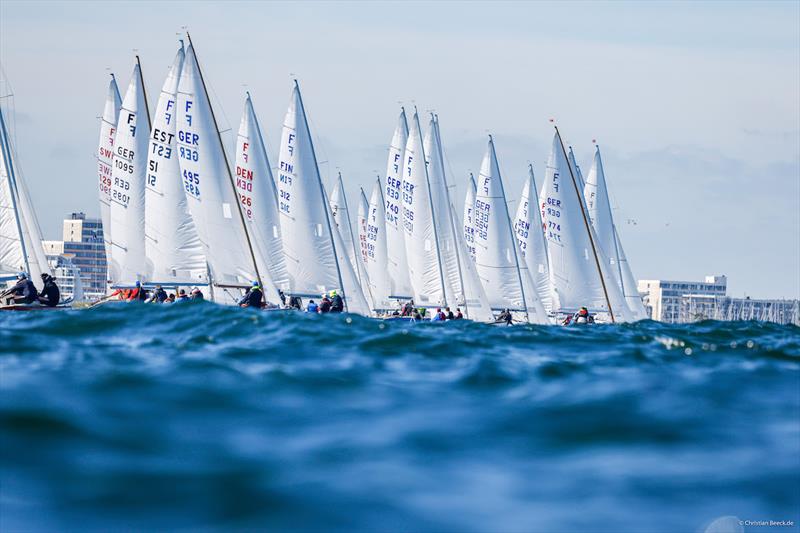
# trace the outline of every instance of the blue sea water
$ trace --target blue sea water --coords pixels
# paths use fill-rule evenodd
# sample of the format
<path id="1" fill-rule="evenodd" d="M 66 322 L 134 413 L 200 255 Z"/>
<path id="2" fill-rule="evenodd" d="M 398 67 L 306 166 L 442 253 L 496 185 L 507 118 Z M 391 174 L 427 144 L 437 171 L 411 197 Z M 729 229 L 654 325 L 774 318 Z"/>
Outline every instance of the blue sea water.
<path id="1" fill-rule="evenodd" d="M 701 531 L 717 517 L 731 515 L 743 520 L 793 520 L 795 525 L 774 530 L 795 532 L 800 518 L 800 328 L 750 322 L 708 322 L 677 326 L 654 323 L 576 328 L 525 326 L 503 328 L 465 322 L 416 325 L 346 316 L 268 313 L 210 305 L 130 305 L 60 312 L 0 313 L 0 531 L 252 530 L 377 531 Z M 744 527 L 744 531 L 769 531 L 765 526 Z"/>

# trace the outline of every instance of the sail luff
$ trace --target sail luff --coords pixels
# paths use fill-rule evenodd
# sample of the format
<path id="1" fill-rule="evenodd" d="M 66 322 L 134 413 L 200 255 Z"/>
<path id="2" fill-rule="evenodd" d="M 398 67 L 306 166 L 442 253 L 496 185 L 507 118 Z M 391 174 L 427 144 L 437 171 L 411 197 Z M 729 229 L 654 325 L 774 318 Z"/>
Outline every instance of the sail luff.
<path id="1" fill-rule="evenodd" d="M 5 264 L 9 271 L 7 275 L 15 274 L 14 270 L 22 269 L 30 275 L 30 263 L 28 258 L 20 214 L 16 189 L 13 163 L 9 137 L 5 122 L 4 113 L 0 108 L 0 148 L 2 152 L 2 163 L 5 176 L 5 186 L 2 191 L 3 195 L 7 194 L 11 205 L 10 207 L 14 217 L 14 224 L 16 228 L 16 239 L 8 235 L 2 235 L 6 243 L 2 246 L 0 258 Z M 15 239 L 18 243 L 19 251 L 15 254 L 13 248 Z M 7 220 L 3 224 L 4 233 L 9 225 Z M 7 212 L 8 206 L 0 206 Z M 17 261 L 17 264 L 10 264 L 10 261 Z"/>
<path id="2" fill-rule="evenodd" d="M 426 163 L 425 168 L 425 177 L 432 222 L 434 240 L 436 248 L 437 260 L 443 300 L 442 305 L 447 306 L 448 300 L 448 286 L 445 282 L 444 269 L 442 257 L 442 251 L 440 243 L 440 236 L 439 225 L 437 222 L 437 212 L 433 197 L 433 193 L 428 166 Z M 435 120 L 432 115 L 431 125 L 429 133 L 432 135 L 432 139 L 438 142 L 438 138 L 435 133 Z M 425 143 L 423 142 L 421 148 L 422 157 L 427 163 L 428 159 L 425 153 Z M 417 128 L 421 131 L 418 115 L 415 107 L 415 120 Z M 445 169 L 441 168 L 440 171 L 443 177 Z"/>
<path id="3" fill-rule="evenodd" d="M 404 161 L 404 153 L 408 138 L 409 130 L 405 109 L 401 107 L 401 112 L 389 148 L 385 181 L 383 185 L 384 191 L 387 252 L 387 267 L 392 286 L 390 292 L 392 297 L 398 299 L 409 299 L 413 292 L 408 268 L 409 264 L 405 241 L 405 231 L 402 224 L 403 218 L 403 193 L 402 188 Z"/>

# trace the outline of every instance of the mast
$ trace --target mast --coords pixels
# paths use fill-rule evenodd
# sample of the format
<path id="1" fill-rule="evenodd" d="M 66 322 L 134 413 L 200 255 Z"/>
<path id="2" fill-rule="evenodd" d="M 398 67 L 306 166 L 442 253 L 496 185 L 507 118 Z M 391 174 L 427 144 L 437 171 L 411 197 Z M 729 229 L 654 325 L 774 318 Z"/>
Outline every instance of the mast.
<path id="1" fill-rule="evenodd" d="M 426 183 L 428 191 L 428 198 L 431 211 L 431 215 L 437 253 L 437 260 L 441 286 L 442 290 L 442 295 L 443 305 L 447 307 L 447 300 L 443 272 L 440 246 L 439 243 L 435 212 L 428 173 L 427 164 L 424 149 L 424 142 L 422 142 L 421 129 L 417 110 L 415 105 L 415 118 L 417 130 L 420 135 L 420 149 L 422 156 L 422 161 L 424 166 Z"/>
<path id="2" fill-rule="evenodd" d="M 7 179 L 9 184 L 9 189 L 17 227 L 26 272 L 30 277 L 30 266 L 26 248 L 23 230 L 17 203 L 18 199 L 18 194 L 15 171 L 11 155 L 10 141 L 3 114 L 2 109 L 0 109 L 0 135 L 2 142 L 2 148 L 3 156 L 6 162 Z"/>
<path id="3" fill-rule="evenodd" d="M 461 259 L 456 240 L 461 237 L 456 231 L 454 219 L 452 211 L 454 208 L 451 201 L 449 193 L 449 187 L 447 182 L 444 162 L 443 149 L 439 130 L 438 115 L 434 115 L 434 123 L 435 127 L 434 132 L 437 142 L 442 171 L 442 178 L 445 186 L 446 200 L 448 208 L 448 216 L 454 241 L 454 245 L 456 256 L 456 260 L 458 268 L 459 281 L 464 302 L 466 318 L 469 318 L 469 314 L 465 286 L 461 266 Z"/>
<path id="4" fill-rule="evenodd" d="M 143 97 L 145 105 L 145 111 L 147 120 L 148 132 L 152 131 L 152 126 L 147 97 L 147 93 L 146 88 L 144 83 L 142 70 L 139 56 L 135 55 L 138 68 Z M 198 67 L 199 70 L 199 64 Z"/>
<path id="5" fill-rule="evenodd" d="M 489 142 L 491 147 L 493 159 L 497 165 L 498 175 L 497 177 L 501 192 L 503 205 L 507 217 L 509 230 L 511 235 L 511 240 L 518 277 L 522 299 L 522 303 L 525 311 L 526 322 L 530 322 L 527 301 L 524 290 L 524 285 L 522 279 L 517 250 L 517 240 L 508 210 L 504 188 L 499 170 L 499 163 L 497 158 L 492 136 L 489 134 Z"/>
<path id="6" fill-rule="evenodd" d="M 245 235 L 250 255 L 259 285 L 263 287 L 261 276 L 258 267 L 250 236 L 244 216 L 235 183 L 232 176 L 227 156 L 221 136 L 215 114 L 209 98 L 209 108 L 219 142 L 220 149 L 222 153 L 227 173 L 233 192 L 241 222 Z M 207 98 L 208 98 L 208 92 L 196 52 L 196 48 L 194 48 L 190 34 L 187 31 L 187 37 L 191 46 L 195 50 L 194 55 L 195 62 L 202 85 Z M 262 289 L 262 299 L 266 300 L 264 294 Z M 210 278 L 208 283 L 213 284 Z"/>
<path id="7" fill-rule="evenodd" d="M 603 291 L 607 304 L 612 323 L 615 323 L 615 319 L 608 293 L 604 277 L 603 278 L 602 270 L 587 214 L 584 208 L 583 195 L 578 186 L 567 154 L 557 126 L 554 126 L 569 170 L 572 183 L 580 204 L 582 216 L 592 249 L 593 254 L 599 275 Z"/>
<path id="8" fill-rule="evenodd" d="M 300 91 L 298 82 L 295 78 L 294 82 L 303 117 L 305 127 L 309 140 L 314 158 L 314 162 L 316 167 L 317 179 L 321 195 L 326 216 L 325 217 L 331 242 L 334 259 L 336 263 L 337 275 L 344 302 L 345 311 L 348 311 L 347 298 L 343 283 L 335 241 L 333 234 L 331 220 L 330 205 L 322 183 L 316 159 L 315 150 L 313 145 L 313 141 L 308 123 L 301 92 Z"/>

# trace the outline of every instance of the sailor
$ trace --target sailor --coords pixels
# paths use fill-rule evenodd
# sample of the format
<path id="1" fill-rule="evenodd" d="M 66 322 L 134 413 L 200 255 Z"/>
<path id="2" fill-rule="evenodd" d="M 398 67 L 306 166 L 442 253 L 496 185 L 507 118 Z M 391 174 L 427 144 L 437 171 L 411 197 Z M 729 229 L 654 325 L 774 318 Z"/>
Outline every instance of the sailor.
<path id="1" fill-rule="evenodd" d="M 150 303 L 162 303 L 166 300 L 168 296 L 166 292 L 161 285 L 156 285 L 156 286 L 151 296 L 147 301 Z"/>
<path id="2" fill-rule="evenodd" d="M 256 280 L 254 280 L 251 287 L 238 302 L 240 307 L 251 307 L 259 309 L 261 308 L 263 293 L 260 287 L 260 283 Z"/>
<path id="3" fill-rule="evenodd" d="M 298 296 L 291 296 L 289 299 L 289 308 L 293 308 L 299 310 L 303 309 L 302 308 L 302 301 L 300 297 Z"/>
<path id="4" fill-rule="evenodd" d="M 455 318 L 456 320 L 461 319 L 465 318 L 464 317 L 460 308 L 457 308 L 456 311 Z"/>
<path id="5" fill-rule="evenodd" d="M 310 299 L 308 303 L 306 308 L 306 312 L 313 313 L 317 313 L 319 309 L 319 306 L 315 303 L 313 299 Z"/>
<path id="6" fill-rule="evenodd" d="M 202 301 L 204 300 L 204 296 L 200 289 L 198 287 L 194 287 L 191 293 L 190 300 L 195 301 Z"/>
<path id="7" fill-rule="evenodd" d="M 497 322 L 505 322 L 506 324 L 511 325 L 513 321 L 512 315 L 509 309 L 504 309 L 500 314 L 497 319 Z"/>
<path id="8" fill-rule="evenodd" d="M 321 313 L 327 313 L 331 311 L 331 301 L 328 297 L 327 295 L 323 295 L 320 303 L 319 306 L 318 312 Z"/>
<path id="9" fill-rule="evenodd" d="M 574 324 L 587 324 L 594 323 L 594 318 L 590 314 L 585 306 L 580 308 L 580 310 L 575 314 L 574 319 Z"/>
<path id="10" fill-rule="evenodd" d="M 413 299 L 412 299 L 403 306 L 402 312 L 402 316 L 412 316 L 414 312 L 414 303 Z"/>
<path id="11" fill-rule="evenodd" d="M 280 289 L 278 289 L 278 291 L 279 297 L 283 306 L 286 306 L 286 297 L 284 292 Z"/>
<path id="12" fill-rule="evenodd" d="M 455 318 L 455 316 L 451 309 L 448 306 L 446 309 L 446 316 L 447 320 L 454 320 Z"/>
<path id="13" fill-rule="evenodd" d="M 422 315 L 419 310 L 420 309 L 414 309 L 413 318 L 414 321 L 422 320 Z"/>
<path id="14" fill-rule="evenodd" d="M 176 298 L 174 293 L 170 293 L 164 303 L 174 303 L 176 300 Z"/>
<path id="15" fill-rule="evenodd" d="M 178 297 L 177 296 L 176 302 L 188 302 L 189 298 L 184 289 L 180 289 Z"/>
<path id="16" fill-rule="evenodd" d="M 445 320 L 445 316 L 441 309 L 442 308 L 437 308 L 435 313 L 431 320 L 434 321 L 440 321 Z"/>
<path id="17" fill-rule="evenodd" d="M 11 295 L 11 297 L 8 301 L 8 303 L 22 304 L 30 304 L 37 300 L 38 294 L 35 287 L 25 272 L 19 272 L 17 275 L 17 283 L 12 287 L 3 293 L 3 297 Z"/>
<path id="18" fill-rule="evenodd" d="M 57 306 L 60 300 L 60 292 L 57 286 L 54 278 L 47 273 L 42 273 L 41 277 L 44 284 L 43 289 L 38 296 L 38 301 L 44 305 L 51 307 Z"/>
<path id="19" fill-rule="evenodd" d="M 334 313 L 340 313 L 344 311 L 344 305 L 343 300 L 336 290 L 332 290 L 331 293 L 332 298 L 331 301 L 331 307 L 330 311 Z"/>
<path id="20" fill-rule="evenodd" d="M 141 283 L 138 279 L 135 283 L 135 288 L 131 290 L 128 294 L 127 301 L 147 301 L 147 296 L 146 291 L 142 288 Z"/>

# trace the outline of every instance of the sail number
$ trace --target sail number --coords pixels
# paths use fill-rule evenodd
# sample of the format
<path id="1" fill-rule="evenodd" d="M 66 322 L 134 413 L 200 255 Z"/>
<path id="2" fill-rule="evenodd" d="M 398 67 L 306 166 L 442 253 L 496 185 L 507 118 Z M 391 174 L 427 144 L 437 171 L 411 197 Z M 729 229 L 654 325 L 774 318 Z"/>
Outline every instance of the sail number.
<path id="1" fill-rule="evenodd" d="M 200 177 L 199 173 L 190 171 L 184 169 L 182 173 L 184 184 L 185 190 L 195 198 L 200 198 L 200 192 L 199 187 Z"/>

